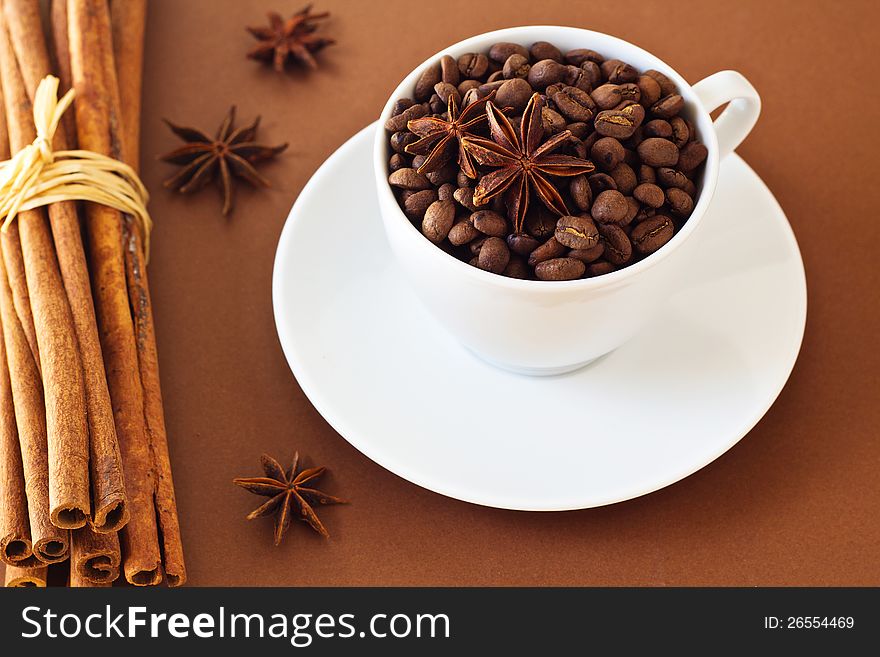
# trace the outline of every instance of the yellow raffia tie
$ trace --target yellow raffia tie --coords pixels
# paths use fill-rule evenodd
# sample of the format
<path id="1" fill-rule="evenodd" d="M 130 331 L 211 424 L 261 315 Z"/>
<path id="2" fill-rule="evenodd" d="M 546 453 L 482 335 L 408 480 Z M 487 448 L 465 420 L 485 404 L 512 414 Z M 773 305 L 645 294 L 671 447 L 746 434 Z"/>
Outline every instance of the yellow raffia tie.
<path id="1" fill-rule="evenodd" d="M 95 202 L 115 209 L 132 216 L 139 226 L 145 242 L 145 252 L 149 254 L 149 243 L 152 221 L 146 208 L 149 195 L 133 168 L 120 161 L 88 150 L 52 150 L 53 139 L 61 117 L 74 100 L 75 92 L 72 88 L 58 101 L 59 78 L 47 76 L 40 83 L 36 92 L 33 108 L 36 137 L 33 143 L 20 150 L 13 158 L 0 163 L 0 216 L 4 233 L 19 212 L 63 201 L 81 200 Z"/>

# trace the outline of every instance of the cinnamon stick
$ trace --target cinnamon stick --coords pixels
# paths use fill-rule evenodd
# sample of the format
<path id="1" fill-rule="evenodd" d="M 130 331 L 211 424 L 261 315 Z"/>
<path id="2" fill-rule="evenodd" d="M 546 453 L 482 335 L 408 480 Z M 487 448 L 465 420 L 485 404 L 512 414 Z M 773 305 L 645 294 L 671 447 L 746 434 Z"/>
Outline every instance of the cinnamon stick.
<path id="1" fill-rule="evenodd" d="M 49 15 L 50 27 L 49 34 L 51 41 L 50 55 L 52 67 L 60 81 L 60 86 L 63 91 L 73 87 L 70 67 L 68 35 L 67 30 L 67 0 L 52 0 Z M 76 148 L 76 127 L 73 113 L 69 111 L 62 116 L 61 123 L 67 138 L 68 148 Z"/>
<path id="2" fill-rule="evenodd" d="M 125 235 L 125 261 L 130 303 L 134 320 L 141 381 L 144 395 L 145 413 L 157 476 L 155 501 L 162 541 L 163 562 L 167 581 L 170 586 L 180 586 L 186 581 L 186 574 L 164 415 L 155 331 L 142 236 L 132 221 L 127 217 Z M 121 106 L 117 114 L 122 117 L 121 131 L 111 124 L 111 136 L 116 143 L 121 159 L 137 171 L 139 167 L 140 103 L 143 69 L 143 50 L 146 9 L 146 0 L 111 0 L 110 11 L 113 40 L 113 57 L 105 49 L 104 60 L 105 75 L 112 88 L 116 79 L 119 91 L 118 95 L 111 93 L 110 101 L 113 105 L 118 98 Z M 100 26 L 102 34 L 107 30 L 105 24 Z"/>
<path id="3" fill-rule="evenodd" d="M 80 226 L 75 203 L 68 201 L 49 205 L 48 211 L 56 252 L 84 370 L 84 382 L 89 441 L 90 466 L 93 513 L 91 523 L 96 532 L 116 532 L 128 522 L 129 514 L 121 457 L 101 349 Z M 51 72 L 50 61 L 36 0 L 4 0 L 4 12 L 9 25 L 12 45 L 24 79 L 24 88 L 31 103 L 40 80 Z M 67 148 L 71 140 L 63 123 L 55 133 L 54 146 L 57 150 Z M 69 58 L 65 56 L 68 81 L 70 83 Z M 73 122 L 72 112 L 64 114 Z"/>
<path id="4" fill-rule="evenodd" d="M 69 547 L 69 532 L 55 527 L 50 521 L 49 504 L 48 473 L 49 469 L 45 414 L 41 380 L 14 308 L 3 259 L 0 257 L 0 315 L 17 427 L 28 508 L 28 514 L 33 553 L 44 563 L 60 562 L 67 558 Z"/>
<path id="5" fill-rule="evenodd" d="M 120 545 L 117 533 L 96 533 L 89 526 L 73 531 L 71 537 L 71 573 L 76 573 L 76 581 L 83 581 L 93 584 L 106 584 L 111 583 L 118 578 L 121 558 Z"/>
<path id="6" fill-rule="evenodd" d="M 26 588 L 36 587 L 45 588 L 47 581 L 47 574 L 48 570 L 46 566 L 31 568 L 24 568 L 13 566 L 6 566 L 4 582 L 6 587 L 17 587 Z"/>
<path id="7" fill-rule="evenodd" d="M 149 437 L 144 416 L 144 403 L 138 367 L 138 357 L 126 281 L 123 248 L 123 227 L 121 213 L 105 206 L 90 203 L 85 206 L 89 251 L 92 263 L 99 329 L 125 471 L 131 519 L 121 534 L 124 551 L 123 569 L 127 580 L 135 585 L 156 585 L 162 580 L 161 560 L 153 497 L 156 485 Z M 112 156 L 118 156 L 111 147 L 110 122 L 119 120 L 118 115 L 111 116 L 108 83 L 102 70 L 102 36 L 97 32 L 98 15 L 107 13 L 106 0 L 71 0 L 68 4 L 68 33 L 72 76 L 77 94 L 75 114 L 79 144 L 81 148 Z M 112 47 L 109 32 L 106 36 L 106 47 Z"/>
<path id="8" fill-rule="evenodd" d="M 91 511 L 89 488 L 89 444 L 83 371 L 70 308 L 63 286 L 53 243 L 43 208 L 20 213 L 17 219 L 42 372 L 48 446 L 49 513 L 53 524 L 66 529 L 82 527 L 86 523 Z M 30 105 L 9 39 L 5 19 L 0 30 L 0 64 L 10 146 L 17 151 L 34 140 L 34 135 Z"/>

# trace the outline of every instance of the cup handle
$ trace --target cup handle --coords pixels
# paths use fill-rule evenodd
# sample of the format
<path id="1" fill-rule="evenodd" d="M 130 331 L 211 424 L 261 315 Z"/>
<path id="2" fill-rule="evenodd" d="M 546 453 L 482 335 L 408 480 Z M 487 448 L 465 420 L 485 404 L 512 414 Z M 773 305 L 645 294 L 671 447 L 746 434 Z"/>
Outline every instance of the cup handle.
<path id="1" fill-rule="evenodd" d="M 719 160 L 734 151 L 750 132 L 758 119 L 761 109 L 761 98 L 750 82 L 740 73 L 730 70 L 714 73 L 695 84 L 691 87 L 708 113 L 729 102 L 729 104 L 714 123 L 719 149 Z"/>

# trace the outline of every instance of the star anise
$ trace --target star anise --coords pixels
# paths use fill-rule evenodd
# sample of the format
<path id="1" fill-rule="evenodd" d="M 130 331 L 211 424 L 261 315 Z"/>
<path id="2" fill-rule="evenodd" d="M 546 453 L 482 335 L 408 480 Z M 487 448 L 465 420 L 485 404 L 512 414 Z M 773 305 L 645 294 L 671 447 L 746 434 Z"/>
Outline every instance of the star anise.
<path id="1" fill-rule="evenodd" d="M 298 472 L 299 456 L 298 451 L 294 456 L 293 463 L 287 471 L 273 458 L 265 454 L 260 458 L 266 477 L 236 478 L 233 483 L 255 494 L 271 498 L 245 517 L 249 520 L 275 513 L 275 526 L 274 539 L 275 545 L 279 545 L 290 524 L 291 514 L 295 512 L 297 517 L 327 539 L 329 534 L 313 509 L 313 505 L 344 504 L 348 502 L 306 485 L 316 480 L 326 471 L 325 467 L 308 468 Z"/>
<path id="2" fill-rule="evenodd" d="M 287 143 L 272 147 L 253 142 L 261 117 L 256 118 L 250 126 L 234 129 L 235 107 L 232 106 L 214 138 L 197 129 L 179 126 L 164 120 L 173 132 L 187 143 L 160 158 L 167 162 L 184 166 L 178 173 L 164 182 L 165 187 L 187 193 L 197 191 L 214 179 L 219 170 L 219 185 L 224 197 L 223 214 L 227 215 L 233 207 L 234 177 L 242 178 L 254 186 L 269 187 L 269 182 L 256 171 L 255 164 L 273 158 L 288 147 Z"/>
<path id="3" fill-rule="evenodd" d="M 277 72 L 283 72 L 286 64 L 290 60 L 301 63 L 312 69 L 317 69 L 317 62 L 312 55 L 325 47 L 334 44 L 334 40 L 313 35 L 318 28 L 317 22 L 328 17 L 330 12 L 311 14 L 312 5 L 308 5 L 285 21 L 277 12 L 268 12 L 270 25 L 266 27 L 249 27 L 245 28 L 260 41 L 246 54 L 250 58 L 273 63 Z"/>
<path id="4" fill-rule="evenodd" d="M 572 134 L 567 130 L 558 133 L 543 143 L 542 109 L 544 104 L 540 95 L 535 93 L 528 103 L 522 116 L 519 137 L 507 117 L 491 102 L 486 105 L 491 139 L 471 136 L 464 137 L 462 146 L 478 163 L 496 169 L 480 179 L 474 191 L 474 203 L 480 205 L 502 193 L 516 232 L 521 232 L 528 208 L 530 189 L 534 190 L 545 205 L 560 216 L 569 214 L 563 198 L 546 176 L 575 176 L 593 171 L 595 167 L 590 161 L 566 155 L 550 154 L 568 141 Z"/>
<path id="5" fill-rule="evenodd" d="M 486 106 L 494 97 L 497 91 L 493 91 L 484 98 L 473 100 L 460 114 L 455 94 L 449 94 L 447 102 L 447 119 L 430 116 L 410 120 L 407 125 L 408 129 L 422 139 L 406 146 L 406 152 L 415 155 L 427 155 L 427 159 L 418 170 L 419 174 L 436 171 L 450 160 L 453 152 L 457 147 L 459 168 L 471 179 L 477 178 L 477 171 L 469 154 L 461 145 L 462 138 L 472 135 L 473 130 L 487 119 Z"/>

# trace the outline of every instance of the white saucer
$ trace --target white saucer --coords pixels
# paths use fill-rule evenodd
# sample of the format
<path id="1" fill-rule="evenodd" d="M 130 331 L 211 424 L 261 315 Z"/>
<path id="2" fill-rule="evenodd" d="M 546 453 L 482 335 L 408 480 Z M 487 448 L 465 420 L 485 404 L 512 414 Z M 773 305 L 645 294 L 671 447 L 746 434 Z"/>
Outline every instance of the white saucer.
<path id="1" fill-rule="evenodd" d="M 531 378 L 496 369 L 465 350 L 427 316 L 394 263 L 381 226 L 371 168 L 372 125 L 359 132 L 324 163 L 298 197 L 281 235 L 273 274 L 273 299 L 277 329 L 288 362 L 305 394 L 334 429 L 369 458 L 409 481 L 442 494 L 478 504 L 521 510 L 568 510 L 603 505 L 643 495 L 680 480 L 716 459 L 744 436 L 768 410 L 789 377 L 800 347 L 806 319 L 806 282 L 798 246 L 782 210 L 758 176 L 735 154 L 724 161 L 710 215 L 692 239 L 701 241 L 691 287 L 675 296 L 660 315 L 629 343 L 578 372 L 555 377 Z"/>

